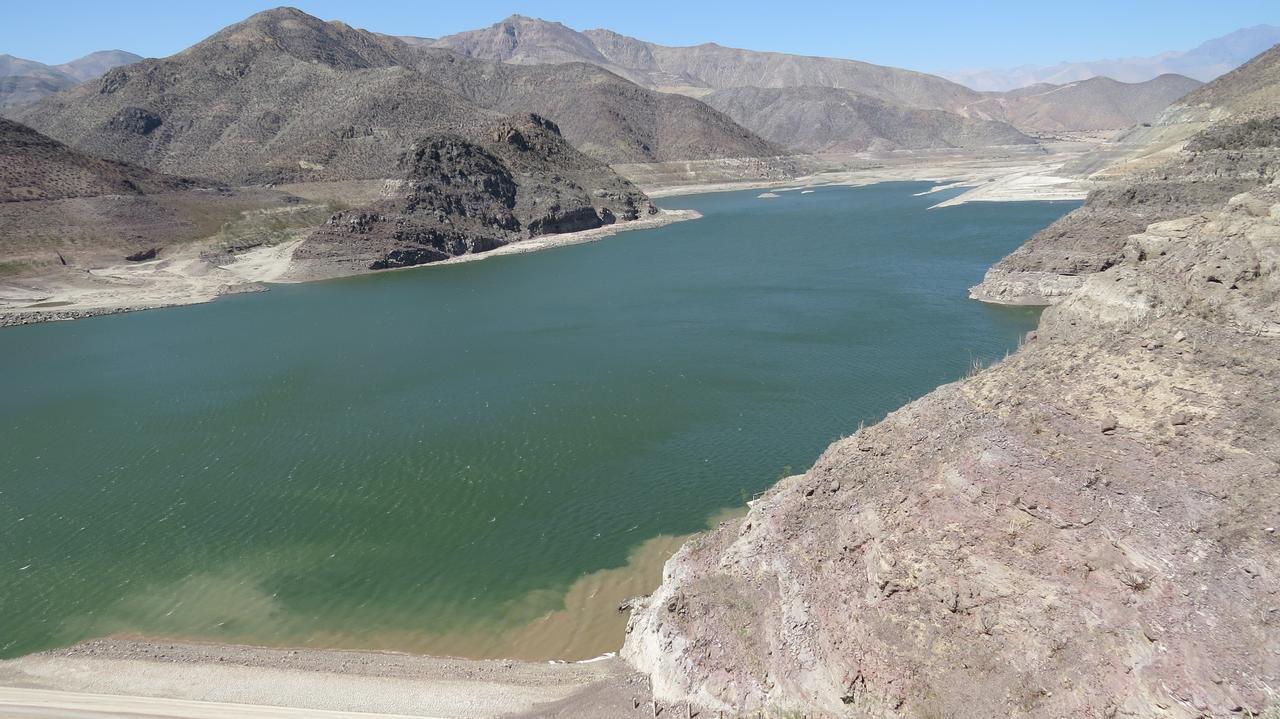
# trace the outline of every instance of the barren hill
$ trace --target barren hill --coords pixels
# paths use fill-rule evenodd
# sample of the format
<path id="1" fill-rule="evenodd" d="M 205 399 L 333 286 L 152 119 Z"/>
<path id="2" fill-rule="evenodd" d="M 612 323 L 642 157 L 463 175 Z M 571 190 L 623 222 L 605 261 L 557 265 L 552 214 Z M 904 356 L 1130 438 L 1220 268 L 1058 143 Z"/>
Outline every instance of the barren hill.
<path id="1" fill-rule="evenodd" d="M 140 56 L 120 50 L 97 51 L 61 65 L 49 65 L 8 55 L 0 55 L 0 112 L 10 112 L 16 108 L 36 101 L 43 97 L 81 82 L 98 77 L 110 69 L 141 60 Z"/>
<path id="2" fill-rule="evenodd" d="M 691 90 L 694 95 L 714 89 L 750 86 L 772 88 L 812 86 L 836 87 L 908 106 L 954 110 L 981 98 L 977 92 L 932 75 L 849 60 L 802 56 L 728 48 L 711 43 L 690 47 L 668 47 L 638 40 L 607 30 L 576 31 L 557 23 L 516 15 L 486 28 L 441 38 L 434 45 L 466 55 L 517 64 L 545 64 L 577 61 L 599 65 L 650 88 Z"/>
<path id="3" fill-rule="evenodd" d="M 588 154 L 609 162 L 653 162 L 777 156 L 788 152 L 739 125 L 733 119 L 695 99 L 646 89 L 597 66 L 583 63 L 535 66 L 520 66 L 469 58 L 439 49 L 424 49 L 417 57 L 415 67 L 439 84 L 460 94 L 479 106 L 505 113 L 532 112 L 554 120 L 571 143 Z"/>
<path id="4" fill-rule="evenodd" d="M 223 30 L 177 55 L 112 70 L 98 82 L 83 85 L 19 111 L 18 116 L 38 129 L 75 147 L 169 172 L 209 176 L 239 182 L 390 177 L 402 156 L 424 132 L 445 131 L 470 135 L 500 117 L 500 113 L 480 106 L 460 90 L 479 96 L 486 83 L 475 60 L 454 64 L 424 61 L 421 52 L 397 39 L 319 20 L 292 8 L 265 11 Z M 596 150 L 608 161 L 649 161 L 665 147 L 684 149 L 671 132 L 682 131 L 700 140 L 701 157 L 775 155 L 778 151 L 697 102 L 673 108 L 682 125 L 667 129 L 657 117 L 668 109 L 662 98 L 593 68 L 543 90 L 538 77 L 513 78 L 524 89 L 508 102 L 491 103 L 505 111 L 542 108 L 553 120 L 564 115 L 575 130 L 585 125 L 575 117 L 609 116 L 609 123 L 590 125 L 581 137 L 568 131 L 569 140 Z M 552 94 L 556 108 L 519 100 Z"/>
<path id="5" fill-rule="evenodd" d="M 193 181 L 163 175 L 123 163 L 98 159 L 73 150 L 14 121 L 0 118 L 0 202 L 59 199 L 117 194 L 144 194 L 186 189 L 197 185 Z"/>
<path id="6" fill-rule="evenodd" d="M 690 47 L 666 47 L 600 29 L 578 32 L 561 24 L 517 15 L 485 28 L 441 38 L 433 45 L 472 57 L 523 66 L 573 62 L 591 63 L 649 88 L 681 93 L 704 99 L 749 129 L 778 144 L 802 150 L 888 148 L 918 149 L 1028 143 L 1003 122 L 1025 131 L 1120 129 L 1150 119 L 1197 84 L 1185 78 L 1171 77 L 1133 85 L 1103 80 L 1058 88 L 1043 86 L 1014 93 L 980 93 L 937 76 L 850 60 L 761 52 L 706 44 Z M 961 117 L 949 118 L 920 110 L 944 111 Z M 822 94 L 813 88 L 829 88 L 834 91 Z"/>
<path id="7" fill-rule="evenodd" d="M 1000 118 L 1025 131 L 1055 132 L 1060 131 L 1119 130 L 1138 124 L 1153 122 L 1170 105 L 1203 84 L 1181 75 L 1166 74 L 1142 83 L 1125 83 L 1102 77 L 1061 85 L 1040 84 L 1004 93 L 992 93 L 985 99 L 968 107 L 965 114 Z"/>
<path id="8" fill-rule="evenodd" d="M 769 140 L 806 152 L 856 152 L 875 150 L 960 148 L 1034 144 L 1033 140 L 1007 123 L 967 117 L 941 110 L 913 108 L 847 90 L 822 87 L 798 87 L 776 88 L 738 87 L 714 91 L 702 97 L 703 101 Z"/>

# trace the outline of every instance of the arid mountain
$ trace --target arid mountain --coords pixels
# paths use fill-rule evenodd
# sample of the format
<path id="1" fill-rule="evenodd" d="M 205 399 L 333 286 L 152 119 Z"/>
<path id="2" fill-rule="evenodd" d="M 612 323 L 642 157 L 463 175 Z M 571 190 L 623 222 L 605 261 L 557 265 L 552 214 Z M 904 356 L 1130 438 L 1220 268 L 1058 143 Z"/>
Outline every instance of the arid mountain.
<path id="1" fill-rule="evenodd" d="M 582 62 L 598 65 L 640 84 L 657 89 L 680 91 L 696 96 L 717 89 L 744 87 L 772 88 L 818 86 L 839 88 L 906 106 L 954 111 L 982 98 L 977 92 L 931 75 L 849 60 L 752 51 L 707 44 L 690 47 L 668 47 L 642 41 L 606 30 L 575 31 L 561 24 L 515 15 L 487 28 L 441 38 L 434 45 L 473 57 L 524 65 Z"/>
<path id="2" fill-rule="evenodd" d="M 1157 151 L 1149 155 L 1150 168 L 1131 171 L 1090 193 L 1084 205 L 1037 234 L 989 270 L 982 284 L 973 288 L 972 297 L 986 301 L 1016 304 L 1046 304 L 1060 301 L 1083 283 L 1086 276 L 1117 264 L 1128 236 L 1142 231 L 1149 224 L 1209 211 L 1232 196 L 1270 183 L 1280 174 L 1280 45 L 1238 68 L 1195 91 L 1167 110 L 1153 128 L 1143 130 L 1155 137 Z M 1161 150 L 1171 141 L 1160 133 L 1181 133 L 1200 128 L 1170 160 L 1154 161 L 1169 154 Z M 1122 160 L 1129 166 L 1138 164 L 1130 157 Z"/>
<path id="3" fill-rule="evenodd" d="M 296 10 L 284 9 L 261 13 L 226 29 L 174 56 L 115 69 L 98 81 L 71 89 L 16 113 L 43 132 L 82 150 L 177 174 L 208 176 L 231 182 L 268 182 L 296 179 L 343 179 L 386 177 L 404 151 L 424 131 L 491 121 L 498 117 L 435 85 L 400 64 L 411 49 L 397 41 L 318 20 Z"/>
<path id="4" fill-rule="evenodd" d="M 740 87 L 714 91 L 702 97 L 703 101 L 769 140 L 805 152 L 852 152 L 911 149 L 965 148 L 1033 144 L 1033 140 L 1007 123 L 966 117 L 945 111 L 907 107 L 847 90 L 822 87 L 770 88 Z"/>
<path id="5" fill-rule="evenodd" d="M 422 264 L 491 249 L 533 236 L 592 229 L 616 222 L 634 220 L 657 211 L 643 193 L 599 162 L 584 155 L 564 140 L 554 124 L 535 115 L 499 121 L 476 140 L 445 134 L 422 138 L 405 158 L 404 179 L 390 196 L 368 205 L 337 213 L 294 253 L 299 275 L 310 278 Z"/>
<path id="6" fill-rule="evenodd" d="M 1149 120 L 1196 84 L 1184 78 L 1165 78 L 1138 85 L 1098 82 L 1056 88 L 1044 86 L 1007 94 L 980 93 L 936 76 L 849 60 L 750 51 L 708 44 L 691 47 L 665 47 L 604 30 L 575 31 L 561 24 L 516 15 L 484 29 L 457 34 L 436 40 L 435 45 L 467 56 L 522 66 L 572 62 L 591 63 L 646 87 L 702 98 L 746 128 L 778 144 L 803 151 L 881 148 L 917 149 L 1029 143 L 1004 122 L 1024 132 L 1118 129 Z M 920 111 L 945 111 L 954 117 Z"/>
<path id="7" fill-rule="evenodd" d="M 18 118 L 80 149 L 173 173 L 208 176 L 235 183 L 391 177 L 400 159 L 425 132 L 451 132 L 466 136 L 481 131 L 506 111 L 537 109 L 553 120 L 565 116 L 569 140 L 596 151 L 603 160 L 640 162 L 666 158 L 663 148 L 688 149 L 694 146 L 676 132 L 696 139 L 697 158 L 773 155 L 780 152 L 698 102 L 671 106 L 662 96 L 620 81 L 596 69 L 560 74 L 549 83 L 542 69 L 508 79 L 517 88 L 491 111 L 464 94 L 493 99 L 482 61 L 437 62 L 401 40 L 319 20 L 294 9 L 283 8 L 256 14 L 167 59 L 149 60 L 109 72 L 97 83 L 77 87 L 17 112 Z M 547 104 L 536 100 L 555 95 Z"/>
<path id="8" fill-rule="evenodd" d="M 0 202 L 59 199 L 105 195 L 148 194 L 189 188 L 198 185 L 193 181 L 159 174 L 132 165 L 95 158 L 73 150 L 64 145 L 14 121 L 0 118 Z"/>
<path id="9" fill-rule="evenodd" d="M 657 212 L 644 194 L 600 161 L 574 148 L 551 120 L 528 114 L 509 117 L 477 101 L 507 110 L 534 104 L 549 91 L 570 99 L 549 106 L 567 114 L 587 109 L 609 117 L 603 124 L 576 123 L 584 137 L 606 138 L 626 133 L 632 138 L 588 145 L 604 153 L 712 152 L 719 137 L 775 153 L 775 149 L 696 100 L 647 91 L 595 67 L 513 68 L 435 50 L 420 51 L 398 40 L 318 20 L 296 10 L 281 9 L 255 15 L 168 59 L 144 61 L 108 72 L 102 79 L 60 93 L 23 112 L 76 142 L 76 149 L 7 119 L 0 127 L 0 179 L 9 193 L 0 204 L 0 267 L 6 276 L 6 322 L 23 322 L 174 302 L 202 301 L 289 272 L 302 280 L 412 265 L 495 248 L 532 237 L 596 228 L 649 216 Z M 234 188 L 223 185 L 314 179 L 293 195 L 262 185 Z M 247 268 L 234 269 L 243 253 L 255 253 Z M 214 178 L 201 184 L 162 173 Z M 459 91 L 431 81 L 441 75 Z M 64 298 L 46 312 L 47 297 Z M 135 261 L 157 262 L 137 271 Z"/>
<path id="10" fill-rule="evenodd" d="M 238 221 L 245 212 L 283 209 L 291 213 L 298 199 L 268 189 L 234 190 L 208 182 L 165 175 L 125 163 L 101 159 L 79 152 L 13 121 L 0 118 L 0 268 L 6 276 L 52 271 L 75 271 L 104 262 L 116 262 L 153 256 L 159 249 L 216 234 L 220 227 Z"/>
<path id="11" fill-rule="evenodd" d="M 0 113 L 7 112 L 58 91 L 99 76 L 112 68 L 138 61 L 141 57 L 124 51 L 110 50 L 95 52 L 64 64 L 52 66 L 7 55 L 0 55 Z"/>
<path id="12" fill-rule="evenodd" d="M 0 54 L 0 77 L 37 77 L 46 79 L 67 81 L 72 78 L 66 73 L 52 66 L 6 54 Z"/>
<path id="13" fill-rule="evenodd" d="M 442 49 L 427 49 L 418 54 L 415 67 L 436 82 L 484 108 L 506 113 L 532 112 L 554 120 L 571 143 L 588 154 L 609 162 L 663 162 L 713 159 L 771 157 L 787 153 L 697 99 L 645 89 L 596 66 L 582 63 L 538 66 L 519 66 L 464 57 Z"/>
<path id="14" fill-rule="evenodd" d="M 72 78 L 77 82 L 81 82 L 98 77 L 113 68 L 133 63 L 142 60 L 141 56 L 129 52 L 118 50 L 107 50 L 94 52 L 77 59 L 54 67 Z"/>
<path id="15" fill-rule="evenodd" d="M 1097 77 L 1106 77 L 1129 83 L 1145 82 L 1164 74 L 1180 74 L 1204 82 L 1212 80 L 1232 70 L 1280 42 L 1280 26 L 1259 25 L 1210 40 L 1191 50 L 1166 52 L 1152 57 L 1061 63 L 1048 67 L 1025 66 L 1004 70 L 965 70 L 938 74 L 976 90 L 1001 92 L 1043 83 L 1065 84 Z"/>
<path id="16" fill-rule="evenodd" d="M 1166 74 L 1142 83 L 1125 83 L 1103 77 L 1099 77 L 1063 85 L 1040 84 L 1004 93 L 994 93 L 967 108 L 965 114 L 1000 118 L 1024 131 L 1033 132 L 1120 130 L 1139 124 L 1154 122 L 1168 106 L 1201 86 L 1201 82 L 1179 75 Z"/>

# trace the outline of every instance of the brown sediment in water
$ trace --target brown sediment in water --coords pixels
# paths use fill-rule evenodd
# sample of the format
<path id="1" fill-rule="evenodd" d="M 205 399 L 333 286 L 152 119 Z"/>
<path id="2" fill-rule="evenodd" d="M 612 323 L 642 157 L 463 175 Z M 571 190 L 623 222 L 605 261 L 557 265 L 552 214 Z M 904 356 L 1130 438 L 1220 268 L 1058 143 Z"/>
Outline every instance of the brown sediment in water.
<path id="1" fill-rule="evenodd" d="M 633 548 L 623 566 L 596 571 L 578 578 L 565 592 L 553 588 L 534 591 L 508 605 L 503 617 L 493 622 L 462 622 L 456 630 L 442 634 L 400 631 L 348 633 L 344 632 L 315 632 L 304 638 L 292 637 L 279 644 L 266 637 L 237 632 L 234 636 L 219 636 L 214 640 L 298 648 L 388 651 L 472 659 L 509 659 L 533 661 L 582 661 L 618 651 L 623 643 L 629 612 L 618 609 L 626 600 L 651 593 L 661 583 L 664 564 L 692 535 L 658 535 Z M 527 616 L 535 608 L 553 605 L 562 596 L 562 606 L 513 628 L 505 619 L 512 616 Z M 718 511 L 708 520 L 708 528 L 714 528 L 722 522 L 744 515 L 746 507 Z M 113 638 L 151 642 L 160 638 L 127 632 L 112 633 Z M 179 640 L 210 640 L 214 637 L 169 637 Z"/>

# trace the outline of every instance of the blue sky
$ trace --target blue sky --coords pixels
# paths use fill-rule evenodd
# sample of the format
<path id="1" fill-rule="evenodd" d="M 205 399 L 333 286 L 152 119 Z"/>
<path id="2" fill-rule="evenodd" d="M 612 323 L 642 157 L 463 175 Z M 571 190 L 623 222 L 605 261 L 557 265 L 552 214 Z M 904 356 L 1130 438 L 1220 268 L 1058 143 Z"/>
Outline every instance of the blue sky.
<path id="1" fill-rule="evenodd" d="M 299 0 L 294 5 L 314 15 L 381 32 L 433 36 L 484 26 L 515 13 L 556 20 L 576 29 L 603 27 L 662 44 L 685 45 L 709 41 L 746 48 L 842 57 L 929 71 L 1149 55 L 1168 50 L 1188 49 L 1209 38 L 1259 23 L 1280 24 L 1280 0 L 1123 0 L 1044 3 L 1033 0 L 982 2 L 883 1 L 807 2 L 800 0 L 745 2 L 638 0 L 632 2 L 508 0 L 397 1 Z M 148 56 L 169 55 L 254 12 L 281 4 L 250 0 L 174 1 L 46 0 L 42 2 L 10 2 L 0 15 L 0 52 L 57 64 L 98 49 L 120 48 Z"/>

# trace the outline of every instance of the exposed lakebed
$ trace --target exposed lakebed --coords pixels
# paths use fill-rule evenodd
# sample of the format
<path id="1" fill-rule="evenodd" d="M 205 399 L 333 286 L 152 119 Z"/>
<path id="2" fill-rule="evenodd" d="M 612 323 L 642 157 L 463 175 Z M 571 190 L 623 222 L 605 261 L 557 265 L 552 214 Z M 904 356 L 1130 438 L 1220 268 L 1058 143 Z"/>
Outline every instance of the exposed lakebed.
<path id="1" fill-rule="evenodd" d="M 982 305 L 965 297 L 989 265 L 1079 202 L 981 203 L 927 210 L 959 190 L 917 196 L 929 183 L 890 183 L 758 199 L 759 191 L 667 198 L 663 206 L 698 209 L 705 218 L 545 252 L 311 284 L 276 286 L 268 293 L 228 297 L 209 304 L 0 330 L 0 656 L 13 656 L 108 633 L 280 645 L 376 648 L 464 655 L 578 659 L 622 643 L 615 596 L 644 590 L 675 540 L 813 460 L 830 441 L 1011 350 L 1036 321 L 1037 310 Z"/>

